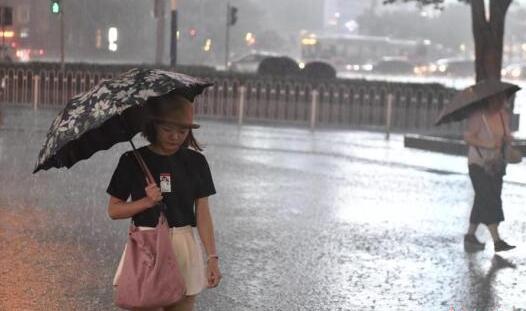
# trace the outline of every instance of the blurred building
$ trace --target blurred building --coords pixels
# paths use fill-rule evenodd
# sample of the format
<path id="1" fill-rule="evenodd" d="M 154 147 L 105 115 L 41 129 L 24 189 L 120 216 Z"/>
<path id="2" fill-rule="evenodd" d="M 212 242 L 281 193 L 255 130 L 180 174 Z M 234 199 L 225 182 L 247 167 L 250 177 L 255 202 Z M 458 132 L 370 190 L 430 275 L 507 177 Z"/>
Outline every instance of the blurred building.
<path id="1" fill-rule="evenodd" d="M 0 21 L 0 42 L 3 50 L 7 51 L 7 54 L 12 61 L 23 60 L 29 59 L 33 55 L 39 55 L 44 53 L 41 46 L 45 38 L 35 34 L 34 29 L 44 31 L 49 28 L 49 22 L 43 20 L 37 21 L 31 18 L 33 16 L 38 16 L 38 5 L 31 4 L 35 1 L 27 0 L 5 0 L 1 2 Z"/>
<path id="2" fill-rule="evenodd" d="M 154 61 L 156 44 L 155 31 L 156 22 L 153 13 L 153 2 L 138 0 L 70 0 L 62 2 L 62 6 L 65 29 L 64 35 L 65 49 L 65 57 L 67 62 L 93 62 L 150 63 Z M 60 59 L 60 15 L 51 13 L 51 0 L 4 0 L 1 5 L 12 8 L 13 16 L 12 25 L 3 27 L 1 39 L 15 51 L 18 61 L 56 61 Z"/>
<path id="3" fill-rule="evenodd" d="M 357 28 L 356 20 L 358 16 L 368 9 L 374 8 L 377 4 L 376 0 L 364 1 L 338 0 L 325 0 L 324 5 L 324 27 L 326 31 L 342 33 L 356 32 Z"/>
<path id="4" fill-rule="evenodd" d="M 285 1 L 281 0 L 267 0 L 263 6 L 266 8 L 268 20 L 277 28 L 284 32 L 292 32 L 296 33 L 300 30 L 319 31 L 324 27 L 324 7 L 327 0 L 289 0 Z"/>

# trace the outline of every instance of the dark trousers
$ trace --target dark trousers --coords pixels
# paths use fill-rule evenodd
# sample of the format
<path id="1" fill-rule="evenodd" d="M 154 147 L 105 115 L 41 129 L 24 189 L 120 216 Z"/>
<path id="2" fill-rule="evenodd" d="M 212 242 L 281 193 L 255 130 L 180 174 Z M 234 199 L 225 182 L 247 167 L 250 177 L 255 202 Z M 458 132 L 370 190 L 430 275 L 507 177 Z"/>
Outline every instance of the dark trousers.
<path id="1" fill-rule="evenodd" d="M 470 217 L 470 223 L 475 224 L 483 223 L 487 225 L 492 224 L 497 224 L 502 221 L 504 221 L 501 196 L 503 181 L 503 176 L 499 174 L 495 176 L 487 174 L 481 166 L 472 164 L 473 165 L 469 165 L 469 174 L 474 189 L 475 195 L 474 201 Z"/>

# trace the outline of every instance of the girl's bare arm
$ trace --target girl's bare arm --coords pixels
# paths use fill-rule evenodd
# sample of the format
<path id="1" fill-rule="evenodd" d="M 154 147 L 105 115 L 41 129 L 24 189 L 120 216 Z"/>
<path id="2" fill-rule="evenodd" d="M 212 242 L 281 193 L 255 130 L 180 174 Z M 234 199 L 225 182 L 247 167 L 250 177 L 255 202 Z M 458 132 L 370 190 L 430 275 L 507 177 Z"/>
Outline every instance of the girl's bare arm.
<path id="1" fill-rule="evenodd" d="M 108 214 L 110 218 L 115 219 L 120 219 L 129 218 L 143 211 L 156 205 L 162 198 L 161 192 L 156 184 L 150 184 L 144 189 L 147 195 L 143 198 L 135 201 L 127 202 L 113 196 L 111 196 L 108 205 Z"/>

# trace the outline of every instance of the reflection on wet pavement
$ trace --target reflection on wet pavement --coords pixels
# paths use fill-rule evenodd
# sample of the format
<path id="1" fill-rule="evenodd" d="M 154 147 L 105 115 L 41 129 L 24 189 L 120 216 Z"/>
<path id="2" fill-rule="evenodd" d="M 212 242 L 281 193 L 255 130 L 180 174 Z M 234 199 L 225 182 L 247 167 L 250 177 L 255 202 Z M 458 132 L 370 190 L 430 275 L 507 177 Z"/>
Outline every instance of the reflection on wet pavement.
<path id="1" fill-rule="evenodd" d="M 509 167 L 503 194 L 506 221 L 502 224 L 501 235 L 519 247 L 515 250 L 495 256 L 489 234 L 481 228 L 477 235 L 487 243 L 486 250 L 476 253 L 466 253 L 461 244 L 473 195 L 464 157 L 450 156 L 403 148 L 402 136 L 394 135 L 386 142 L 381 133 L 336 130 L 310 131 L 304 129 L 233 125 L 201 120 L 197 138 L 204 142 L 218 192 L 211 200 L 224 279 L 218 289 L 205 291 L 199 298 L 197 310 L 451 310 L 511 310 L 526 307 L 525 260 L 526 220 L 526 164 Z M 31 175 L 37 152 L 55 111 L 42 110 L 35 114 L 31 110 L 8 107 L 4 127 L 0 131 L 0 214 L 0 240 L 3 251 L 0 264 L 11 267 L 10 273 L 0 269 L 3 281 L 25 280 L 36 273 L 42 278 L 55 278 L 53 282 L 34 284 L 19 281 L 15 287 L 0 287 L 0 309 L 11 309 L 26 300 L 19 293 L 35 287 L 36 304 L 23 304 L 29 310 L 53 310 L 58 305 L 80 310 L 111 310 L 111 279 L 126 237 L 127 221 L 111 221 L 106 214 L 107 197 L 105 189 L 119 156 L 129 146 L 122 144 L 78 164 L 69 170 L 53 170 Z M 25 256 L 25 265 L 16 265 L 21 244 L 37 250 Z M 87 276 L 67 277 L 74 271 L 88 270 Z M 90 264 L 78 260 L 78 253 L 84 254 Z M 30 221 L 15 220 L 29 213 Z M 18 227 L 33 228 L 20 233 Z M 62 256 L 57 264 L 56 253 Z"/>

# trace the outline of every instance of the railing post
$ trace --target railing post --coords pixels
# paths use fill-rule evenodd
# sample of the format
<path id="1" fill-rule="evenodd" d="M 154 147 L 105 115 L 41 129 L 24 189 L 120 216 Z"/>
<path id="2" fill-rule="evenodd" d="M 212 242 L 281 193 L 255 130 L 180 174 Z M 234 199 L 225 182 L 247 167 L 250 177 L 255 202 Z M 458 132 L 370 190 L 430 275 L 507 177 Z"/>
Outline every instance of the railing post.
<path id="1" fill-rule="evenodd" d="M 244 86 L 240 86 L 239 89 L 239 93 L 238 112 L 238 126 L 240 126 L 243 124 L 244 110 L 245 101 L 246 95 L 246 87 Z"/>
<path id="2" fill-rule="evenodd" d="M 316 125 L 317 111 L 318 100 L 319 92 L 316 90 L 312 90 L 311 92 L 312 98 L 311 105 L 310 118 L 310 129 L 313 131 Z"/>
<path id="3" fill-rule="evenodd" d="M 387 97 L 386 114 L 385 135 L 385 139 L 388 140 L 390 139 L 390 135 L 392 118 L 392 111 L 394 98 L 393 94 L 389 93 Z"/>
<path id="4" fill-rule="evenodd" d="M 33 78 L 33 107 L 34 111 L 36 111 L 38 107 L 39 101 L 40 85 L 40 81 L 39 83 L 40 78 L 39 75 L 34 75 Z"/>

